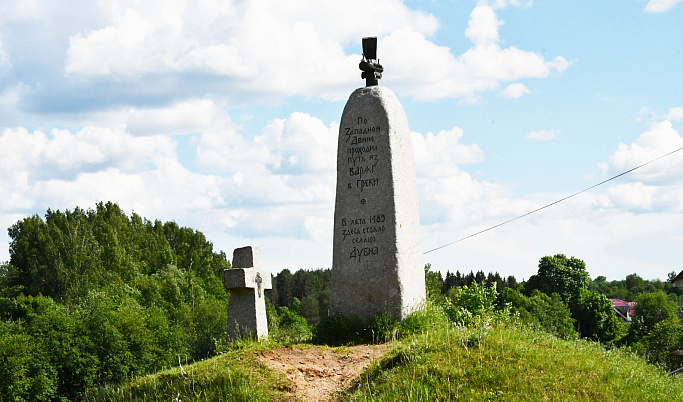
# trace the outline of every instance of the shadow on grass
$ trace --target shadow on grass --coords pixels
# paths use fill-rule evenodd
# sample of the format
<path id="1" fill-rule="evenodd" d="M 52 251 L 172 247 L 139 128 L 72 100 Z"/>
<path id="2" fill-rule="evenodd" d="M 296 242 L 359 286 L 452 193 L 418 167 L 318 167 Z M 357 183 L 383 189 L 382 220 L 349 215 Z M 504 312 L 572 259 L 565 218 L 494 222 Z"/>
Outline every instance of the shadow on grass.
<path id="1" fill-rule="evenodd" d="M 350 317 L 327 317 L 321 320 L 314 328 L 311 343 L 320 345 L 339 346 L 347 346 L 361 344 L 379 344 L 388 342 L 396 339 L 400 323 L 398 320 L 386 314 L 380 314 L 374 318 L 370 323 L 366 324 L 356 316 Z"/>

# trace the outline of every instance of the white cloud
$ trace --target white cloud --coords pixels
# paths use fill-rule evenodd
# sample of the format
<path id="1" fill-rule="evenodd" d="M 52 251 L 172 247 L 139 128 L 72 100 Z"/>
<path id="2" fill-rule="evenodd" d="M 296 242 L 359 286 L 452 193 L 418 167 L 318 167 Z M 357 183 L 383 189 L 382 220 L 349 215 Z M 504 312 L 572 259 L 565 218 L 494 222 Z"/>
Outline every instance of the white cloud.
<path id="1" fill-rule="evenodd" d="M 493 9 L 487 6 L 478 6 L 472 11 L 465 34 L 475 46 L 484 46 L 498 43 L 500 39 L 498 31 L 503 22 L 498 20 Z"/>
<path id="2" fill-rule="evenodd" d="M 418 175 L 428 177 L 446 177 L 459 172 L 458 166 L 468 164 L 481 162 L 485 159 L 483 152 L 476 144 L 466 145 L 460 143 L 463 137 L 464 131 L 456 126 L 449 130 L 443 130 L 435 134 L 429 132 L 424 135 L 414 132 L 410 134 L 417 166 Z"/>
<path id="3" fill-rule="evenodd" d="M 369 3 L 356 0 L 349 3 L 299 1 L 295 2 L 261 1 L 242 4 L 178 1 L 172 5 L 151 3 L 144 6 L 123 1 L 106 3 L 109 20 L 107 27 L 85 31 L 71 37 L 65 69 L 69 76 L 112 76 L 126 79 L 143 74 L 210 74 L 229 81 L 234 90 L 283 96 L 300 95 L 315 96 L 337 100 L 342 99 L 359 79 L 355 73 L 360 54 L 346 54 L 344 49 L 351 44 L 358 44 L 370 25 L 380 40 L 379 56 L 386 69 L 385 80 L 403 93 L 422 99 L 461 97 L 474 100 L 478 93 L 496 88 L 500 83 L 525 78 L 542 78 L 567 68 L 570 63 L 560 56 L 549 62 L 538 54 L 521 50 L 513 46 L 501 49 L 498 29 L 502 24 L 493 9 L 520 3 L 503 1 L 477 5 L 472 12 L 465 33 L 474 46 L 461 55 L 454 55 L 449 48 L 437 45 L 427 38 L 435 33 L 439 23 L 433 16 L 411 10 L 400 1 L 390 0 Z M 430 74 L 424 74 L 424 62 L 429 63 Z"/>
<path id="4" fill-rule="evenodd" d="M 548 141 L 556 139 L 559 132 L 553 129 L 548 130 L 539 130 L 530 132 L 526 135 L 525 139 L 529 140 L 542 141 Z"/>
<path id="5" fill-rule="evenodd" d="M 338 130 L 337 123 L 327 126 L 320 120 L 304 113 L 294 112 L 286 119 L 274 119 L 263 130 L 263 134 L 248 140 L 238 132 L 234 126 L 203 132 L 198 141 L 198 157 L 204 165 L 227 171 L 239 172 L 243 175 L 272 173 L 282 175 L 297 175 L 322 172 L 327 173 L 334 172 L 336 161 L 328 155 L 335 155 Z"/>
<path id="6" fill-rule="evenodd" d="M 66 72 L 71 75 L 104 75 L 127 76 L 144 73 L 184 72 L 209 73 L 244 81 L 244 88 L 256 91 L 261 90 L 288 95 L 297 94 L 310 94 L 315 90 L 329 87 L 328 94 L 342 88 L 357 78 L 347 73 L 355 70 L 359 59 L 359 55 L 347 56 L 342 48 L 350 43 L 358 42 L 370 25 L 378 35 L 385 34 L 399 27 L 410 27 L 429 36 L 438 27 L 435 18 L 409 9 L 399 1 L 387 0 L 369 3 L 358 0 L 343 3 L 300 1 L 283 3 L 278 1 L 256 1 L 239 4 L 209 0 L 200 2 L 178 1 L 170 5 L 163 1 L 142 7 L 136 3 L 119 2 L 107 3 L 110 19 L 108 27 L 83 32 L 71 37 L 66 67 Z M 383 15 L 382 19 L 374 18 L 379 14 Z"/>
<path id="7" fill-rule="evenodd" d="M 0 36 L 0 72 L 2 72 L 2 70 L 7 70 L 11 67 L 10 62 L 8 56 L 7 56 L 3 46 L 2 38 Z"/>
<path id="8" fill-rule="evenodd" d="M 455 57 L 449 48 L 437 45 L 427 40 L 421 33 L 406 29 L 398 29 L 382 39 L 380 43 L 384 60 L 387 66 L 392 66 L 391 74 L 385 73 L 387 85 L 397 89 L 399 93 L 426 100 L 454 97 L 461 97 L 471 102 L 476 102 L 479 93 L 497 88 L 501 83 L 527 78 L 544 78 L 555 72 L 562 72 L 571 64 L 560 55 L 552 61 L 546 61 L 541 55 L 521 50 L 513 46 L 501 48 L 497 29 L 500 24 L 491 8 L 480 4 L 472 11 L 467 35 L 475 45 L 460 55 Z M 416 63 L 416 59 L 428 61 L 431 68 L 429 74 L 424 74 L 424 63 Z"/>
<path id="9" fill-rule="evenodd" d="M 323 227 L 316 227 L 321 222 L 331 221 L 334 198 L 335 159 L 338 128 L 335 124 L 328 126 L 307 114 L 295 113 L 286 119 L 276 119 L 263 129 L 263 135 L 248 140 L 233 126 L 221 127 L 217 124 L 202 124 L 203 116 L 215 117 L 209 121 L 229 122 L 229 116 L 209 101 L 169 106 L 169 108 L 132 110 L 115 115 L 124 121 L 134 116 L 152 121 L 189 110 L 199 113 L 196 120 L 178 116 L 173 120 L 178 127 L 168 126 L 171 134 L 188 130 L 202 130 L 196 145 L 199 158 L 208 163 L 224 163 L 213 170 L 219 174 L 192 172 L 179 163 L 175 150 L 176 144 L 170 135 L 148 135 L 136 137 L 121 129 L 88 126 L 76 131 L 53 129 L 48 135 L 40 131 L 30 132 L 23 128 L 4 130 L 0 136 L 0 190 L 3 195 L 0 216 L 44 211 L 48 208 L 61 209 L 92 206 L 99 201 L 114 201 L 130 212 L 134 211 L 154 219 L 174 219 L 192 227 L 217 233 L 228 231 L 232 234 L 249 237 L 275 236 L 299 238 L 322 242 L 328 237 Z M 202 148 L 214 146 L 225 153 L 216 152 L 209 158 Z M 142 134 L 152 134 L 141 122 L 137 126 Z M 206 143 L 207 139 L 215 140 L 216 144 Z"/>
<path id="10" fill-rule="evenodd" d="M 677 4 L 683 2 L 683 0 L 649 0 L 645 8 L 645 11 L 653 13 L 657 13 L 669 11 L 672 8 Z"/>
<path id="11" fill-rule="evenodd" d="M 4 91 L 0 92 L 0 110 L 2 110 L 2 114 L 0 114 L 0 127 L 8 127 L 15 126 L 20 121 L 21 115 L 20 107 L 21 93 L 23 91 L 24 87 L 20 85 L 7 88 Z"/>
<path id="12" fill-rule="evenodd" d="M 9 176 L 16 172 L 39 173 L 40 176 L 58 177 L 64 174 L 76 174 L 84 170 L 99 169 L 111 167 L 128 171 L 137 170 L 149 162 L 157 163 L 164 159 L 175 158 L 175 144 L 167 138 L 161 137 L 136 138 L 122 131 L 88 126 L 75 133 L 65 130 L 52 129 L 49 136 L 40 131 L 30 133 L 25 129 L 5 129 L 0 136 L 0 174 Z"/>
<path id="13" fill-rule="evenodd" d="M 618 178 L 617 184 L 609 188 L 605 196 L 601 198 L 598 204 L 603 207 L 610 208 L 618 208 L 643 212 L 656 212 L 677 213 L 683 211 L 683 159 L 679 152 L 660 159 Z M 619 174 L 659 158 L 683 146 L 683 138 L 672 127 L 670 121 L 663 121 L 655 124 L 646 132 L 642 134 L 629 145 L 620 144 L 607 163 L 601 163 L 599 166 L 604 176 Z"/>
<path id="14" fill-rule="evenodd" d="M 518 83 L 513 83 L 506 87 L 501 93 L 504 98 L 517 99 L 526 94 L 531 92 L 524 84 Z"/>
<path id="15" fill-rule="evenodd" d="M 677 131 L 672 128 L 672 124 L 668 121 L 663 121 L 654 124 L 649 131 L 642 134 L 634 141 L 628 145 L 621 143 L 610 158 L 608 163 L 601 164 L 600 168 L 604 175 L 620 173 L 656 159 L 683 146 L 683 139 Z M 642 181 L 646 183 L 681 182 L 683 175 L 683 160 L 679 154 L 675 154 L 643 167 L 627 175 L 624 179 L 635 181 Z"/>
<path id="16" fill-rule="evenodd" d="M 428 133 L 424 135 L 413 132 L 411 136 L 414 152 L 420 198 L 420 207 L 423 226 L 436 226 L 442 229 L 452 229 L 466 223 L 495 221 L 526 210 L 530 205 L 526 202 L 518 203 L 509 199 L 512 187 L 474 179 L 470 174 L 461 170 L 460 166 L 484 161 L 484 153 L 476 144 L 466 145 L 460 143 L 463 136 L 463 130 L 457 127 L 450 130 L 443 130 L 436 134 Z"/>
<path id="17" fill-rule="evenodd" d="M 529 7 L 533 4 L 533 0 L 522 1 L 516 0 L 476 0 L 477 4 L 482 5 L 486 5 L 494 9 L 500 9 L 505 8 L 509 6 L 524 7 Z"/>
<path id="18" fill-rule="evenodd" d="M 178 135 L 196 133 L 228 127 L 233 125 L 224 108 L 207 99 L 180 102 L 166 108 L 137 108 L 131 109 L 126 117 L 127 128 L 133 135 L 151 135 L 155 134 Z"/>
<path id="19" fill-rule="evenodd" d="M 663 119 L 672 121 L 671 120 L 675 121 L 679 120 L 683 120 L 683 107 L 672 107 L 666 115 L 662 116 Z"/>

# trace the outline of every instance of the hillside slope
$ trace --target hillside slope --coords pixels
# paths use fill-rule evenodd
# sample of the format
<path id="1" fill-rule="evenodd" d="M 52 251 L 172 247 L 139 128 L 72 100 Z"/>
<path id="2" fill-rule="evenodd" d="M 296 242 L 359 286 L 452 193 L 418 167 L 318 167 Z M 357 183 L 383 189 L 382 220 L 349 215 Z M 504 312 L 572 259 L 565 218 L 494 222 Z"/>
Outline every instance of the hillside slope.
<path id="1" fill-rule="evenodd" d="M 342 400 L 413 401 L 457 400 L 537 400 L 666 401 L 683 399 L 683 382 L 624 350 L 606 350 L 596 343 L 585 341 L 568 341 L 514 324 L 482 325 L 477 328 L 467 328 L 437 322 L 430 328 L 396 342 L 384 357 L 371 365 L 351 388 L 343 390 L 334 397 Z M 91 400 L 293 400 L 294 396 L 292 385 L 280 374 L 265 366 L 258 358 L 280 346 L 275 343 L 243 342 L 217 357 L 185 367 L 168 370 L 135 380 L 125 386 L 101 389 L 91 395 Z"/>

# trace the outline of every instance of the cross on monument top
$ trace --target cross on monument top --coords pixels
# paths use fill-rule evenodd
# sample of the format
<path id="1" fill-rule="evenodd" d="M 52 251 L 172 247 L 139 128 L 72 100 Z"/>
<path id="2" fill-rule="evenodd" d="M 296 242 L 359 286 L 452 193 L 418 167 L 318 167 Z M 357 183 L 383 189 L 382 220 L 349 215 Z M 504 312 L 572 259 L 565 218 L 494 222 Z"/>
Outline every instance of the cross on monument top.
<path id="1" fill-rule="evenodd" d="M 374 86 L 378 85 L 378 80 L 382 78 L 383 68 L 377 57 L 377 37 L 365 37 L 362 39 L 363 55 L 359 68 L 363 71 L 361 77 L 366 80 L 366 87 Z"/>

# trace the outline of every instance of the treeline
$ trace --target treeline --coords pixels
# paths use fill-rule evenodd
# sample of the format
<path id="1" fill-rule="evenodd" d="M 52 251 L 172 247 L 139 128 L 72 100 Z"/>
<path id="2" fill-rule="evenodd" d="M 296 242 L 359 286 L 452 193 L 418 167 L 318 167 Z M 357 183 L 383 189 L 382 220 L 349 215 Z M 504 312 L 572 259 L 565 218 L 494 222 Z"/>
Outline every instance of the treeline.
<path id="1" fill-rule="evenodd" d="M 674 288 L 671 281 L 677 274 L 675 271 L 668 274 L 668 280 L 664 282 L 658 279 L 654 280 L 646 280 L 635 273 L 627 275 L 624 280 L 619 280 L 607 281 L 606 276 L 599 276 L 590 282 L 588 288 L 602 294 L 611 299 L 620 299 L 624 301 L 634 301 L 641 293 L 651 293 L 661 291 L 669 295 L 670 298 L 680 306 L 683 305 L 683 288 Z"/>
<path id="2" fill-rule="evenodd" d="M 89 388 L 153 372 L 182 362 L 206 358 L 215 354 L 217 344 L 225 339 L 228 296 L 222 284 L 223 270 L 230 267 L 225 255 L 214 252 L 212 244 L 199 232 L 178 226 L 175 222 L 148 221 L 134 213 L 129 217 L 114 203 L 98 203 L 94 209 L 84 210 L 79 208 L 64 212 L 48 210 L 44 219 L 37 215 L 25 218 L 10 228 L 10 262 L 0 265 L 0 400 L 25 400 L 82 399 Z"/>
<path id="3" fill-rule="evenodd" d="M 122 381 L 183 362 L 213 357 L 225 339 L 229 295 L 222 284 L 223 270 L 231 267 L 224 253 L 214 252 L 212 244 L 199 232 L 170 222 L 150 221 L 134 213 L 129 217 L 114 203 L 98 203 L 94 209 L 59 212 L 48 210 L 44 218 L 36 215 L 21 220 L 10 228 L 10 261 L 0 265 L 0 400 L 77 400 L 85 398 L 90 388 Z M 591 281 L 583 261 L 560 254 L 541 258 L 537 274 L 520 284 L 513 276 L 503 277 L 497 273 L 448 271 L 445 276 L 425 265 L 426 290 L 431 301 L 448 312 L 464 302 L 470 312 L 478 299 L 469 297 L 481 293 L 502 312 L 512 312 L 523 322 L 565 338 L 585 337 L 610 345 L 627 345 L 655 363 L 671 368 L 682 363 L 668 353 L 675 348 L 683 348 L 683 328 L 677 324 L 682 292 L 665 282 L 645 280 L 634 274 L 621 281 L 607 282 L 603 276 Z M 328 316 L 331 269 L 295 271 L 285 269 L 275 275 L 272 291 L 266 291 L 269 326 L 273 339 L 296 342 L 310 339 L 331 323 Z M 613 311 L 608 297 L 638 302 L 633 323 L 625 325 Z M 468 314 L 453 314 L 452 319 L 467 325 Z"/>
<path id="4" fill-rule="evenodd" d="M 607 282 L 603 276 L 591 281 L 584 262 L 577 258 L 558 254 L 540 258 L 537 273 L 524 282 L 518 282 L 514 276 L 502 277 L 497 273 L 472 272 L 466 274 L 446 272 L 445 279 L 440 272 L 432 270 L 430 265 L 425 266 L 426 291 L 430 299 L 445 306 L 462 299 L 461 292 L 465 289 L 482 286 L 496 289 L 496 307 L 503 312 L 509 310 L 526 324 L 566 339 L 585 338 L 610 346 L 628 346 L 651 362 L 672 369 L 683 364 L 683 359 L 668 354 L 675 349 L 683 349 L 683 328 L 679 324 L 678 313 L 681 309 L 681 290 L 662 280 L 644 280 L 634 273 L 624 280 Z M 301 270 L 294 273 L 284 270 L 274 277 L 273 291 L 268 295 L 277 314 L 271 313 L 275 321 L 286 319 L 285 326 L 296 327 L 299 340 L 315 331 L 315 325 L 327 317 L 331 271 L 319 269 L 314 271 Z M 626 323 L 614 312 L 610 297 L 637 302 L 632 323 Z M 669 279 L 676 275 L 671 272 Z M 300 322 L 292 318 L 300 317 Z"/>
<path id="5" fill-rule="evenodd" d="M 299 270 L 292 274 L 289 269 L 285 269 L 273 276 L 273 290 L 265 292 L 267 297 L 274 308 L 279 310 L 283 307 L 296 312 L 307 320 L 309 325 L 314 325 L 328 316 L 329 304 L 329 292 L 331 280 L 331 269 Z M 514 287 L 517 283 L 515 276 L 501 277 L 498 272 L 485 274 L 482 270 L 476 272 L 472 271 L 464 275 L 457 271 L 452 274 L 449 270 L 444 278 L 440 272 L 431 270 L 429 263 L 425 268 L 428 289 L 433 289 L 444 295 L 453 289 L 464 286 L 470 286 L 474 283 L 482 283 L 489 287 L 495 284 L 499 291 L 508 287 Z"/>

